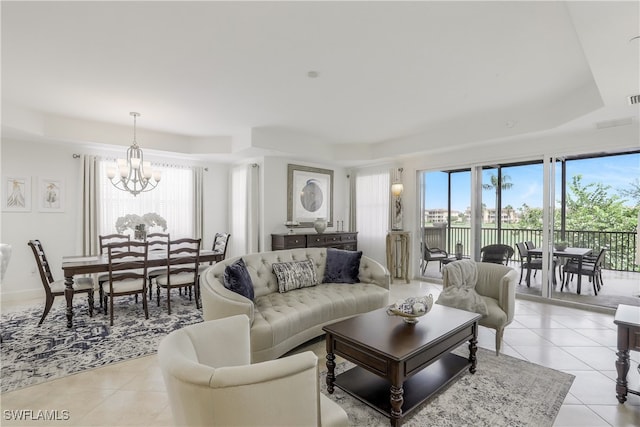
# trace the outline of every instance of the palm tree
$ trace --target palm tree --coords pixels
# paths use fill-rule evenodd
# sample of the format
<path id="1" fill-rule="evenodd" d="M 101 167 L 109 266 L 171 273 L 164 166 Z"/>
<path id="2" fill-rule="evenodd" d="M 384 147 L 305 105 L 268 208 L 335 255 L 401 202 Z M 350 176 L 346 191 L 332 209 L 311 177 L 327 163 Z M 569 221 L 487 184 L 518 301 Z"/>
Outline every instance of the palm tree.
<path id="1" fill-rule="evenodd" d="M 494 190 L 496 196 L 495 201 L 496 205 L 495 214 L 495 222 L 497 225 L 498 215 L 500 215 L 498 208 L 498 194 L 500 190 L 507 190 L 513 188 L 513 183 L 509 182 L 512 178 L 508 175 L 502 175 L 501 182 L 499 186 L 497 175 L 491 175 L 490 179 L 490 183 L 485 183 L 481 185 L 484 190 Z"/>

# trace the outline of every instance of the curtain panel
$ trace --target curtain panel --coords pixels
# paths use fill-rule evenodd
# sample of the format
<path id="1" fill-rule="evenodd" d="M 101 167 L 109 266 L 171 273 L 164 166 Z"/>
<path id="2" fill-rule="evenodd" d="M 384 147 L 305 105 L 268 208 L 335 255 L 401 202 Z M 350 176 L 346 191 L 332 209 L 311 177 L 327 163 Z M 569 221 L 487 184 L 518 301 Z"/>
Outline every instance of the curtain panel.
<path id="1" fill-rule="evenodd" d="M 259 168 L 258 164 L 235 166 L 231 172 L 231 199 L 229 216 L 231 225 L 231 235 L 228 253 L 231 257 L 260 251 L 260 205 Z"/>
<path id="2" fill-rule="evenodd" d="M 358 235 L 358 248 L 375 260 L 385 265 L 386 254 L 385 247 L 386 235 L 389 228 L 390 177 L 389 168 L 384 170 L 358 171 L 356 175 L 355 203 L 356 207 L 356 220 Z"/>

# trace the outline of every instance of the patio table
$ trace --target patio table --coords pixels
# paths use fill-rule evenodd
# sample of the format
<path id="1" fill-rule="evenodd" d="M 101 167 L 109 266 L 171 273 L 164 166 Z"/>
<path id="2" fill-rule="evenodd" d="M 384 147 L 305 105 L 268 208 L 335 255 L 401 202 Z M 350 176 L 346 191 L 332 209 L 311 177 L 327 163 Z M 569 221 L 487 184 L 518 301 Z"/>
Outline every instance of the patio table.
<path id="1" fill-rule="evenodd" d="M 557 257 L 570 258 L 576 259 L 578 262 L 578 268 L 581 270 L 584 257 L 592 253 L 592 249 L 588 248 L 580 248 L 568 247 L 561 251 L 554 248 L 553 255 Z M 538 257 L 542 256 L 542 248 L 534 248 L 528 250 L 527 259 L 527 263 L 531 263 L 532 256 Z M 581 294 L 581 280 L 582 276 L 578 274 L 577 285 L 577 294 Z M 528 286 L 530 285 L 530 280 L 531 270 L 530 267 L 527 271 L 526 281 Z"/>

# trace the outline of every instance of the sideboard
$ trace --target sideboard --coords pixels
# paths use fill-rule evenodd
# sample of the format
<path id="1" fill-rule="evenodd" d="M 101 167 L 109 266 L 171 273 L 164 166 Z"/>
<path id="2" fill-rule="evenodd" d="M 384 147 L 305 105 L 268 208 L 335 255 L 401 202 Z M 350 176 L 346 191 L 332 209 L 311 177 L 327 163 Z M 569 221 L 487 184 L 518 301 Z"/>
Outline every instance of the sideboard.
<path id="1" fill-rule="evenodd" d="M 310 247 L 329 247 L 354 251 L 357 250 L 357 232 L 331 232 L 321 233 L 311 232 L 313 233 L 276 234 L 272 234 L 272 250 L 279 250 Z"/>

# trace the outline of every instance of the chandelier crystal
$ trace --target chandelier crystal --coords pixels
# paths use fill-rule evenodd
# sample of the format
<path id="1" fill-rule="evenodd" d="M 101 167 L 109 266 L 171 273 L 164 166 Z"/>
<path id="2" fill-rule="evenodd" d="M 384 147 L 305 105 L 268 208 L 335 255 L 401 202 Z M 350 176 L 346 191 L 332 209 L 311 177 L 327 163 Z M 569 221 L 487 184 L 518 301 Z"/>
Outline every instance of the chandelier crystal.
<path id="1" fill-rule="evenodd" d="M 117 159 L 116 165 L 107 167 L 107 175 L 112 184 L 120 190 L 129 192 L 135 196 L 140 193 L 152 190 L 157 186 L 161 178 L 161 171 L 152 170 L 150 162 L 144 161 L 142 149 L 138 145 L 136 141 L 136 118 L 141 114 L 136 112 L 129 113 L 134 119 L 134 131 L 133 144 L 127 149 L 127 159 Z M 115 180 L 117 174 L 120 177 Z"/>

